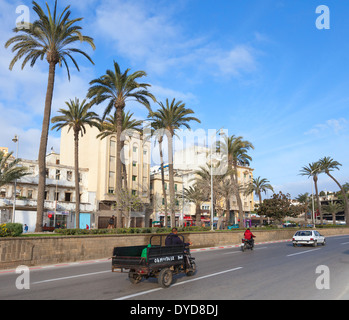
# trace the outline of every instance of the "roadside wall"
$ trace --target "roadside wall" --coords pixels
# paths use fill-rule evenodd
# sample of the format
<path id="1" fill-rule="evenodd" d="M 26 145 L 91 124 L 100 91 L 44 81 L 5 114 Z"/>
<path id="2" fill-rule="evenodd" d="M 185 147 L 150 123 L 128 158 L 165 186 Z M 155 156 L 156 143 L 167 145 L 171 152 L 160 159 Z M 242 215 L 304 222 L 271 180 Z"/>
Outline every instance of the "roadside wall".
<path id="1" fill-rule="evenodd" d="M 33 266 L 44 265 L 106 258 L 111 257 L 114 246 L 147 245 L 152 234 L 145 234 L 143 235 L 135 234 L 133 235 L 114 235 L 92 236 L 62 236 L 14 238 L 6 238 L 0 239 L 0 269 L 15 268 L 20 265 Z M 239 244 L 244 233 L 240 231 L 232 231 L 230 232 L 210 232 L 184 233 L 185 241 L 189 241 L 193 243 L 192 248 L 199 248 Z M 252 230 L 256 237 L 256 242 L 274 241 L 279 240 L 291 239 L 296 230 L 293 229 L 276 230 L 266 231 Z M 328 229 L 318 229 L 320 233 L 326 236 L 337 235 L 349 235 L 349 228 L 330 228 Z"/>

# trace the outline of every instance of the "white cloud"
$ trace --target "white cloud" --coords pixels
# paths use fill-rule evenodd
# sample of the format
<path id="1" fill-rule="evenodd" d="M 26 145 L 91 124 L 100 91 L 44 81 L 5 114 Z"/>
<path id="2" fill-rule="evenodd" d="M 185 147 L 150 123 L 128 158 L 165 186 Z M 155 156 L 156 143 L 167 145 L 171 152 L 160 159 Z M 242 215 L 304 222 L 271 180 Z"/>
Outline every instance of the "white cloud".
<path id="1" fill-rule="evenodd" d="M 343 118 L 338 118 L 340 119 L 330 119 L 323 123 L 315 125 L 313 128 L 305 132 L 305 135 L 326 135 L 333 134 L 333 133 L 337 135 L 346 131 L 349 129 L 349 122 L 347 119 Z"/>
<path id="2" fill-rule="evenodd" d="M 255 71 L 255 52 L 251 47 L 243 44 L 236 44 L 224 49 L 218 46 L 216 42 L 206 36 L 197 36 L 189 39 L 189 32 L 175 21 L 172 15 L 173 10 L 159 6 L 155 9 L 146 2 L 138 1 L 127 2 L 121 1 L 105 1 L 96 11 L 96 32 L 115 48 L 120 53 L 135 63 L 142 63 L 144 69 L 155 74 L 164 74 L 171 69 L 176 73 L 189 70 L 189 72 L 207 72 L 211 75 L 239 76 L 241 73 Z"/>

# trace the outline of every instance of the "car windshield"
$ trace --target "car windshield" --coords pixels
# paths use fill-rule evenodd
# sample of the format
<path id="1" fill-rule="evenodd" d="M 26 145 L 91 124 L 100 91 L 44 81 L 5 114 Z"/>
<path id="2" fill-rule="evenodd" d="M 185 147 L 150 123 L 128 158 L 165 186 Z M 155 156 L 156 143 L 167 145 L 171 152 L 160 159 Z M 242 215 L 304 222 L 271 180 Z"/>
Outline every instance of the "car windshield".
<path id="1" fill-rule="evenodd" d="M 312 235 L 312 231 L 298 231 L 296 234 L 296 236 L 310 236 Z"/>

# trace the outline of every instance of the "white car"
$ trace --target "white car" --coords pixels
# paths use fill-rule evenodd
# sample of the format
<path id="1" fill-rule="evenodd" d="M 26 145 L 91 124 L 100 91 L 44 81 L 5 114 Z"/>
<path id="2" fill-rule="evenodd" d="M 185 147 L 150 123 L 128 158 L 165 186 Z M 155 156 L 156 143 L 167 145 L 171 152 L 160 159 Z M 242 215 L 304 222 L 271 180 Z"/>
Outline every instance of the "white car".
<path id="1" fill-rule="evenodd" d="M 311 245 L 315 247 L 318 244 L 326 245 L 326 241 L 325 237 L 321 235 L 318 231 L 312 230 L 301 230 L 296 232 L 292 239 L 294 248 L 295 247 L 299 244 L 304 245 Z"/>

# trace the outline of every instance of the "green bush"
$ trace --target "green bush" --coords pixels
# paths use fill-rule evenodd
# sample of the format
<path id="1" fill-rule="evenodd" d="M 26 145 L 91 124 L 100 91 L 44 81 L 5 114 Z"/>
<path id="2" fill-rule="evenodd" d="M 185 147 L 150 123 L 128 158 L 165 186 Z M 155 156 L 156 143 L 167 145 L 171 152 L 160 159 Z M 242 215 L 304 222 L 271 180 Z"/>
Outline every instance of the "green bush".
<path id="1" fill-rule="evenodd" d="M 21 235 L 23 231 L 23 225 L 20 223 L 5 223 L 7 224 L 2 224 L 0 230 L 0 237 L 16 237 Z"/>

